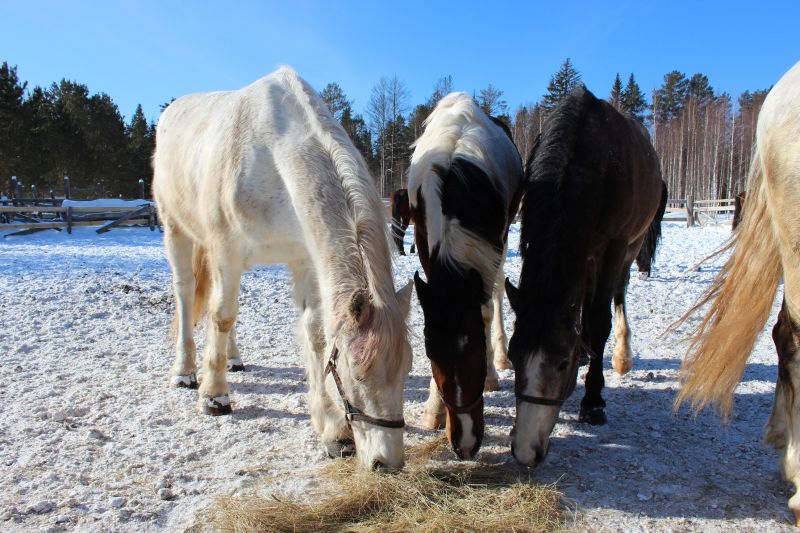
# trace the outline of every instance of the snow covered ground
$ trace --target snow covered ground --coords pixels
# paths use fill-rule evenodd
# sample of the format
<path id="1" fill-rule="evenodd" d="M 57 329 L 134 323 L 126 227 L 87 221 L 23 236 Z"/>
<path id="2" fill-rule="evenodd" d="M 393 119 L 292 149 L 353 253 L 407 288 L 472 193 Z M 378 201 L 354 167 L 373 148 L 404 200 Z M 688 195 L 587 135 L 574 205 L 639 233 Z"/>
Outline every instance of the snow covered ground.
<path id="1" fill-rule="evenodd" d="M 315 483 L 314 472 L 326 460 L 309 423 L 300 357 L 293 341 L 294 317 L 287 272 L 283 267 L 264 267 L 244 275 L 238 333 L 247 372 L 231 374 L 234 415 L 214 418 L 195 413 L 195 391 L 169 389 L 166 378 L 172 357 L 169 335 L 172 307 L 169 270 L 162 251 L 161 233 L 141 229 L 118 229 L 98 237 L 91 229 L 77 229 L 72 236 L 55 232 L 0 239 L 0 384 L 0 531 L 181 531 L 197 521 L 196 515 L 215 495 L 279 491 L 299 493 Z M 667 223 L 653 278 L 632 277 L 628 298 L 635 356 L 634 370 L 624 378 L 615 375 L 606 360 L 608 426 L 592 427 L 576 423 L 583 379 L 561 413 L 547 461 L 529 475 L 540 482 L 555 482 L 579 508 L 585 526 L 599 530 L 791 530 L 786 506 L 791 487 L 780 478 L 777 454 L 761 444 L 762 431 L 771 407 L 777 360 L 766 328 L 737 391 L 735 417 L 723 428 L 715 416 L 671 412 L 682 348 L 679 335 L 661 334 L 707 286 L 721 264 L 720 258 L 693 271 L 693 265 L 728 238 L 730 226 L 685 228 L 683 223 Z M 513 372 L 503 371 L 502 390 L 487 395 L 487 436 L 482 456 L 511 461 L 507 438 L 513 419 Z M 429 370 L 422 342 L 422 314 L 415 302 L 410 317 L 415 360 L 405 393 L 409 441 L 431 435 L 416 426 L 427 393 Z M 417 256 L 397 258 L 396 283 L 406 282 L 418 267 Z M 519 280 L 520 257 L 512 251 L 506 269 L 513 281 Z M 511 230 L 511 249 L 518 243 L 518 227 Z M 510 333 L 514 318 L 507 307 L 506 329 Z"/>

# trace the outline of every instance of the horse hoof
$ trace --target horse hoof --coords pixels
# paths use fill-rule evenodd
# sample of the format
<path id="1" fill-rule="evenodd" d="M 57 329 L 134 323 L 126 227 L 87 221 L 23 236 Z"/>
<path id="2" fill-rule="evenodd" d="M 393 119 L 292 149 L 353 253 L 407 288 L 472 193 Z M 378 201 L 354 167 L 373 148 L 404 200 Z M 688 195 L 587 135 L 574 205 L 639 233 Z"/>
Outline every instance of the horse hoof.
<path id="1" fill-rule="evenodd" d="M 444 413 L 438 413 L 432 414 L 425 412 L 421 420 L 420 424 L 424 429 L 431 430 L 441 429 L 445 427 L 446 421 Z"/>
<path id="2" fill-rule="evenodd" d="M 621 358 L 614 357 L 612 360 L 612 366 L 615 371 L 620 375 L 624 375 L 630 371 L 633 365 L 632 359 L 628 358 Z"/>
<path id="3" fill-rule="evenodd" d="M 350 439 L 339 439 L 325 444 L 326 452 L 327 456 L 332 459 L 345 458 L 356 455 L 356 449 L 354 441 Z"/>
<path id="4" fill-rule="evenodd" d="M 500 359 L 495 359 L 494 362 L 495 369 L 500 370 L 506 370 L 513 369 L 513 365 L 507 357 Z"/>
<path id="5" fill-rule="evenodd" d="M 203 397 L 200 399 L 202 412 L 214 416 L 227 415 L 232 413 L 232 410 L 229 395 L 228 394 L 212 397 Z"/>
<path id="6" fill-rule="evenodd" d="M 198 385 L 197 379 L 195 373 L 190 374 L 176 375 L 171 377 L 171 385 L 176 388 L 180 388 L 197 389 Z"/>
<path id="7" fill-rule="evenodd" d="M 603 425 L 607 423 L 607 418 L 603 407 L 585 408 L 582 407 L 579 416 L 579 422 L 589 423 L 591 425 Z"/>
<path id="8" fill-rule="evenodd" d="M 245 370 L 245 367 L 240 357 L 235 357 L 237 358 L 232 358 L 228 360 L 227 367 L 228 372 L 240 372 Z"/>

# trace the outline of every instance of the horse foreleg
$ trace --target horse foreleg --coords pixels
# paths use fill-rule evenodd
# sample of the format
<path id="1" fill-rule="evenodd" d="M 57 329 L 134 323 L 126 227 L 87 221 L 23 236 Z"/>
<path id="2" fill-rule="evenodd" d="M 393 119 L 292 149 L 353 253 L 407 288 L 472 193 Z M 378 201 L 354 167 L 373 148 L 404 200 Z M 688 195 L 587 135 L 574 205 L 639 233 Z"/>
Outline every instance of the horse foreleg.
<path id="1" fill-rule="evenodd" d="M 630 268 L 627 268 L 627 262 L 623 267 L 622 275 L 614 294 L 614 331 L 615 347 L 612 359 L 612 367 L 618 374 L 623 375 L 627 373 L 632 367 L 632 350 L 630 340 L 630 329 L 627 321 L 626 306 L 626 292 L 630 277 Z"/>
<path id="2" fill-rule="evenodd" d="M 210 271 L 212 282 L 212 289 L 209 302 L 209 320 L 207 324 L 207 337 L 203 363 L 203 377 L 199 392 L 199 407 L 201 411 L 215 416 L 232 413 L 227 377 L 229 337 L 234 326 L 238 307 L 238 295 L 242 272 L 236 260 L 230 261 L 236 255 L 229 252 L 217 252 L 217 255 L 210 255 Z"/>
<path id="3" fill-rule="evenodd" d="M 796 492 L 789 500 L 788 505 L 800 526 L 800 417 L 800 398 L 796 395 L 800 387 L 800 359 L 798 353 L 800 346 L 800 332 L 790 317 L 785 299 L 772 333 L 779 361 L 778 372 L 773 408 L 767 427 L 765 442 L 782 451 L 783 472 L 786 478 L 795 485 Z"/>
<path id="4" fill-rule="evenodd" d="M 326 362 L 326 344 L 323 326 L 322 313 L 317 279 L 309 263 L 290 264 L 293 275 L 295 304 L 297 308 L 299 317 L 296 330 L 296 338 L 306 358 L 306 374 L 308 386 L 308 402 L 312 425 L 322 441 L 327 454 L 331 457 L 343 457 L 355 454 L 354 440 L 341 412 L 336 409 L 326 389 L 324 369 Z"/>
<path id="5" fill-rule="evenodd" d="M 170 222 L 164 221 L 164 233 L 165 251 L 173 273 L 173 289 L 175 297 L 175 318 L 174 323 L 176 339 L 176 354 L 170 373 L 170 382 L 172 386 L 182 388 L 197 388 L 198 384 L 196 374 L 196 348 L 193 336 L 194 327 L 192 314 L 194 302 L 195 284 L 195 277 L 192 266 L 193 243 L 189 238 L 182 234 Z"/>
<path id="6" fill-rule="evenodd" d="M 431 430 L 444 428 L 446 423 L 446 418 L 445 407 L 441 399 L 436 382 L 432 376 L 430 381 L 429 392 L 429 396 L 425 404 L 422 419 L 420 424 L 423 428 Z"/>
<path id="7" fill-rule="evenodd" d="M 590 299 L 584 302 L 583 328 L 588 332 L 592 353 L 588 370 L 585 380 L 585 395 L 581 402 L 579 420 L 594 425 L 606 424 L 607 418 L 604 410 L 606 405 L 601 394 L 605 384 L 603 373 L 603 355 L 605 346 L 611 330 L 611 301 L 624 262 L 627 245 L 613 240 L 608 246 L 597 271 L 594 294 L 586 296 Z"/>

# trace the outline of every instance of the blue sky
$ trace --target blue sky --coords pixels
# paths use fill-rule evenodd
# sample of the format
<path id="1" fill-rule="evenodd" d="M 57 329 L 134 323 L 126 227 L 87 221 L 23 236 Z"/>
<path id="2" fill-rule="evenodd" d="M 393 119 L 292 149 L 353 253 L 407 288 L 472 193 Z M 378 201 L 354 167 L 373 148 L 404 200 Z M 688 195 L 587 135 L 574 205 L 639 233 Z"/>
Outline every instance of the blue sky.
<path id="1" fill-rule="evenodd" d="M 551 76 L 569 56 L 591 91 L 606 97 L 617 71 L 626 79 L 631 71 L 648 97 L 669 70 L 706 74 L 715 89 L 737 95 L 747 89 L 767 88 L 800 59 L 800 0 L 749 2 L 664 1 L 484 2 L 294 0 L 282 2 L 258 1 L 36 1 L 0 0 L 0 60 L 18 66 L 18 75 L 32 87 L 67 78 L 86 84 L 92 92 L 107 92 L 128 118 L 140 102 L 149 118 L 156 119 L 161 103 L 190 92 L 240 88 L 283 64 L 290 64 L 318 90 L 332 80 L 340 84 L 359 112 L 363 112 L 372 87 L 381 76 L 397 75 L 408 87 L 414 104 L 426 100 L 438 78 L 452 74 L 455 89 L 471 92 L 491 84 L 503 90 L 510 108 L 539 100 Z"/>

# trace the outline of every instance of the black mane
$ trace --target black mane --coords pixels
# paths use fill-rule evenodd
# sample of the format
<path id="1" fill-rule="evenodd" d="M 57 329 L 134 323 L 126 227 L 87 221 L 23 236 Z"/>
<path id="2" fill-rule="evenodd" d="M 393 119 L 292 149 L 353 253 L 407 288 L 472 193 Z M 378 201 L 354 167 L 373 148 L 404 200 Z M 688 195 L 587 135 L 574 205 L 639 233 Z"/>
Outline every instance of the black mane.
<path id="1" fill-rule="evenodd" d="M 591 231 L 598 219 L 598 210 L 602 203 L 604 191 L 604 180 L 596 179 L 595 172 L 586 172 L 588 165 L 579 165 L 574 162 L 578 153 L 590 162 L 594 159 L 589 152 L 604 150 L 603 146 L 585 146 L 578 143 L 581 132 L 602 108 L 599 101 L 581 85 L 554 109 L 547 121 L 544 132 L 530 153 L 526 166 L 526 189 L 521 212 L 522 224 L 520 251 L 524 259 L 519 289 L 530 296 L 525 300 L 540 302 L 542 309 L 550 309 L 566 297 L 565 291 L 581 289 L 573 285 L 576 279 L 584 280 L 587 267 L 585 259 Z"/>

